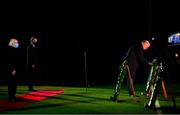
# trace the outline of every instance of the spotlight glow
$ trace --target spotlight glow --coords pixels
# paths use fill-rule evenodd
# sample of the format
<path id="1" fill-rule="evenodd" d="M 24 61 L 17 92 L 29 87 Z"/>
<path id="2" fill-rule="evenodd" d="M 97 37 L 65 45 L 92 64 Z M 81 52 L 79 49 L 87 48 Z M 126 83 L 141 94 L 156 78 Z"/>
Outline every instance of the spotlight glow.
<path id="1" fill-rule="evenodd" d="M 175 53 L 175 57 L 179 57 L 178 53 Z"/>

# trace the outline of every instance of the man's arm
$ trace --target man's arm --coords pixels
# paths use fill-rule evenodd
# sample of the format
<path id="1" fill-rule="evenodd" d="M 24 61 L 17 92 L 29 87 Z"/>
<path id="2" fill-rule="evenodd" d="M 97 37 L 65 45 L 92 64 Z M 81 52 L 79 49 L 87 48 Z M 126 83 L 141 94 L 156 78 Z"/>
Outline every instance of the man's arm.
<path id="1" fill-rule="evenodd" d="M 152 63 L 148 62 L 145 58 L 143 54 L 143 49 L 139 46 L 138 46 L 135 51 L 136 51 L 136 54 L 141 62 L 145 65 L 152 65 Z"/>

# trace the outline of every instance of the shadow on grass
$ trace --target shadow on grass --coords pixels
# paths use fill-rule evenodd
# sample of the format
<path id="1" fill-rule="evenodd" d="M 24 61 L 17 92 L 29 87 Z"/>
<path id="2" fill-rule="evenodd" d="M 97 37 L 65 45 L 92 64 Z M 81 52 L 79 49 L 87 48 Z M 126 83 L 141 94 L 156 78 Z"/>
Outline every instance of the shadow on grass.
<path id="1" fill-rule="evenodd" d="M 53 104 L 42 105 L 31 107 L 25 107 L 14 109 L 12 109 L 12 111 L 16 111 L 27 110 L 39 109 L 53 107 L 59 107 L 67 105 L 75 104 L 75 102 L 67 102 L 63 103 Z M 43 111 L 42 113 L 44 113 Z"/>
<path id="2" fill-rule="evenodd" d="M 63 94 L 63 95 L 76 97 L 80 97 L 87 98 L 95 100 L 107 101 L 111 101 L 110 98 L 106 98 L 96 97 L 88 96 L 88 94 L 82 94 L 84 95 L 80 94 Z"/>
<path id="3" fill-rule="evenodd" d="M 157 111 L 160 110 L 163 112 L 161 113 L 168 113 L 175 114 L 180 113 L 180 108 L 168 107 L 162 107 L 158 109 L 157 110 Z"/>
<path id="4" fill-rule="evenodd" d="M 93 102 L 100 101 L 100 100 L 103 101 L 112 101 L 109 99 L 105 99 L 96 97 L 92 97 L 78 94 L 61 94 L 68 97 L 62 97 L 64 96 L 58 97 L 51 97 L 48 99 L 56 99 L 60 100 L 60 102 L 55 104 L 40 105 L 38 106 L 30 107 L 26 107 L 15 109 L 13 109 L 13 111 L 26 110 L 40 109 L 44 108 L 55 107 L 61 107 L 74 104 L 81 103 L 96 104 L 98 104 Z M 89 99 L 83 100 L 75 98 L 73 98 L 74 96 L 77 97 L 91 98 L 88 100 Z M 125 102 L 125 100 L 120 100 L 117 102 Z M 61 100 L 63 101 L 67 101 L 68 102 L 63 102 L 62 104 Z"/>
<path id="5" fill-rule="evenodd" d="M 8 95 L 5 93 L 0 93 L 0 95 Z"/>
<path id="6" fill-rule="evenodd" d="M 89 103 L 92 102 L 90 103 L 97 101 L 103 101 L 112 102 L 114 101 L 110 100 L 110 97 L 105 98 L 101 97 L 103 98 L 99 97 L 97 97 L 89 96 L 86 94 L 62 94 L 66 96 L 79 97 L 91 99 L 91 101 L 83 101 L 77 100 L 80 102 L 87 103 L 85 102 Z M 124 103 L 127 102 L 131 102 L 130 99 L 125 100 L 123 99 L 118 99 L 117 103 L 118 102 Z M 69 99 L 71 98 L 62 98 L 61 96 L 61 99 L 74 101 L 76 101 L 71 99 L 73 98 Z M 56 97 L 50 97 L 53 98 L 58 98 Z"/>

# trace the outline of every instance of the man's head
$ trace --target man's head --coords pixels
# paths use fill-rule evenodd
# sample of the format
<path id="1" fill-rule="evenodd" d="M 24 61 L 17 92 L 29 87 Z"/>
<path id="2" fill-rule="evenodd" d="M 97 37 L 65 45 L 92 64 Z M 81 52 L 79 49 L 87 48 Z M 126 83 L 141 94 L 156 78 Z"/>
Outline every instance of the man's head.
<path id="1" fill-rule="evenodd" d="M 11 38 L 8 45 L 14 47 L 14 48 L 18 48 L 19 46 L 18 40 L 15 38 Z"/>
<path id="2" fill-rule="evenodd" d="M 141 43 L 144 50 L 147 50 L 150 46 L 150 42 L 147 40 L 143 40 Z"/>
<path id="3" fill-rule="evenodd" d="M 33 36 L 30 38 L 30 41 L 34 44 L 38 43 L 37 42 L 37 38 Z"/>

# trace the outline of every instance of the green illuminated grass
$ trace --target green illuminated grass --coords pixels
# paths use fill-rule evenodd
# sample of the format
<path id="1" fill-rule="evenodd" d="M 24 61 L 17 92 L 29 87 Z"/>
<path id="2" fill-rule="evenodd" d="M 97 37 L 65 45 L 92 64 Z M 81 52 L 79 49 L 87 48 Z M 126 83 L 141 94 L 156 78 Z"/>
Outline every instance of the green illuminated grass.
<path id="1" fill-rule="evenodd" d="M 40 90 L 46 90 L 50 89 L 53 90 L 60 89 L 64 89 L 64 93 L 54 96 L 42 101 L 38 101 L 32 104 L 27 105 L 15 110 L 10 110 L 2 113 L 15 114 L 21 114 L 19 113 L 28 114 L 55 114 L 53 113 L 60 114 L 67 114 L 65 113 L 72 114 L 76 113 L 79 114 L 79 113 L 86 114 L 90 113 L 93 114 L 102 114 L 100 113 L 107 114 L 117 114 L 121 113 L 125 114 L 130 113 L 137 113 L 135 114 L 143 113 L 147 114 L 152 113 L 157 113 L 157 111 L 150 110 L 146 108 L 144 108 L 144 103 L 148 103 L 148 99 L 143 95 L 140 95 L 141 92 L 145 92 L 145 85 L 142 84 L 140 85 L 137 84 L 135 87 L 136 91 L 136 94 L 140 96 L 141 97 L 137 97 L 133 98 L 128 96 L 128 92 L 126 86 L 126 84 L 124 84 L 121 89 L 120 95 L 119 97 L 119 101 L 117 102 L 110 101 L 110 96 L 112 96 L 114 90 L 114 86 L 110 85 L 104 86 L 96 86 L 87 88 L 87 92 L 85 87 L 75 87 L 53 86 L 35 86 L 35 89 Z M 171 95 L 169 95 L 169 100 L 165 100 L 162 92 L 160 88 L 160 92 L 158 98 L 161 108 L 158 110 L 162 113 L 175 113 L 175 112 L 172 108 L 173 106 L 171 98 Z M 179 87 L 180 85 L 174 85 L 173 90 L 176 94 L 175 96 L 177 107 L 180 106 L 180 92 Z M 0 86 L 0 100 L 7 100 L 7 86 Z M 18 86 L 17 91 L 17 96 L 22 94 L 27 93 L 27 86 Z M 178 112 L 180 111 L 175 111 Z"/>

